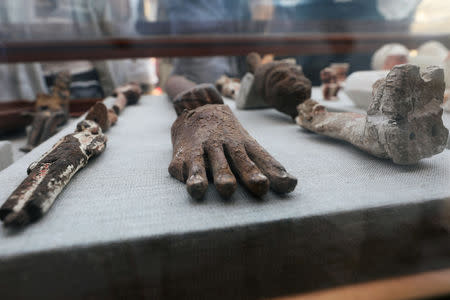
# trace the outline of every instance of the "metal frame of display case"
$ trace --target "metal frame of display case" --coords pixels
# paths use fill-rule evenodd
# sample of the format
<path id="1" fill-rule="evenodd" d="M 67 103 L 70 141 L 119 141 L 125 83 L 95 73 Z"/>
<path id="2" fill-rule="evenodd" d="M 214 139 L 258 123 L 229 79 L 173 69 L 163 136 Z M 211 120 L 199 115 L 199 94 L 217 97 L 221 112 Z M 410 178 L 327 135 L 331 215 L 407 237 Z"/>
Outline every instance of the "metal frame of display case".
<path id="1" fill-rule="evenodd" d="M 199 56 L 230 55 L 245 55 L 252 51 L 256 51 L 260 53 L 274 53 L 281 55 L 335 54 L 340 53 L 370 53 L 385 44 L 394 42 L 401 43 L 412 49 L 429 40 L 436 40 L 442 42 L 445 46 L 450 46 L 450 35 L 424 35 L 393 33 L 332 33 L 326 34 L 306 33 L 308 34 L 272 35 L 201 35 L 179 36 L 163 36 L 136 38 L 112 38 L 66 41 L 68 40 L 52 41 L 48 40 L 16 41 L 6 41 L 0 42 L 0 62 L 5 63 L 86 59 L 92 60 L 101 59 L 152 57 Z"/>

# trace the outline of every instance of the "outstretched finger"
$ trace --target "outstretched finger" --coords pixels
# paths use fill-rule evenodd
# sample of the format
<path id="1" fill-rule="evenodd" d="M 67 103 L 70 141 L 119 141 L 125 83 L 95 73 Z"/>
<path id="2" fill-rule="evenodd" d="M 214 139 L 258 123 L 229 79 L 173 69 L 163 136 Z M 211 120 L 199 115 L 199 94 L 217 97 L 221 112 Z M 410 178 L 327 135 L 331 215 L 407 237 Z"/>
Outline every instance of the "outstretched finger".
<path id="1" fill-rule="evenodd" d="M 248 156 L 244 147 L 245 146 L 235 146 L 225 145 L 225 149 L 231 161 L 234 171 L 238 174 L 240 179 L 250 192 L 259 197 L 260 197 L 267 193 L 269 186 L 269 181 L 267 177 L 263 174 Z"/>
<path id="2" fill-rule="evenodd" d="M 261 146 L 255 141 L 250 141 L 252 142 L 247 143 L 245 148 L 249 157 L 258 167 L 270 180 L 270 186 L 272 190 L 278 193 L 287 193 L 292 192 L 295 188 L 297 184 L 297 178 L 288 173 L 282 165 L 277 161 Z"/>
<path id="3" fill-rule="evenodd" d="M 233 194 L 237 187 L 236 179 L 232 172 L 226 159 L 222 145 L 215 147 L 209 147 L 207 150 L 207 154 L 214 180 L 214 183 L 217 190 L 222 197 L 227 198 Z"/>
<path id="4" fill-rule="evenodd" d="M 208 181 L 205 169 L 205 164 L 204 160 L 203 155 L 199 155 L 190 160 L 191 161 L 186 162 L 188 170 L 188 176 L 186 182 L 188 193 L 194 198 L 198 200 L 202 199 L 207 189 L 208 185 Z"/>

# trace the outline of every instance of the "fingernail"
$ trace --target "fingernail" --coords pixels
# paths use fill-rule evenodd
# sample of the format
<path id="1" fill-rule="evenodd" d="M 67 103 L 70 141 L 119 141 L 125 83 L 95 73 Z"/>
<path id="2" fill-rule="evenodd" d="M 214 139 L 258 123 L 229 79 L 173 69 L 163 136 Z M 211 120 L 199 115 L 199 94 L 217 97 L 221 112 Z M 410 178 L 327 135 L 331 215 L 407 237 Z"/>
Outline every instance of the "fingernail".
<path id="1" fill-rule="evenodd" d="M 193 175 L 186 181 L 188 193 L 194 198 L 198 200 L 202 199 L 206 191 L 208 183 L 207 182 L 204 178 L 199 175 Z"/>

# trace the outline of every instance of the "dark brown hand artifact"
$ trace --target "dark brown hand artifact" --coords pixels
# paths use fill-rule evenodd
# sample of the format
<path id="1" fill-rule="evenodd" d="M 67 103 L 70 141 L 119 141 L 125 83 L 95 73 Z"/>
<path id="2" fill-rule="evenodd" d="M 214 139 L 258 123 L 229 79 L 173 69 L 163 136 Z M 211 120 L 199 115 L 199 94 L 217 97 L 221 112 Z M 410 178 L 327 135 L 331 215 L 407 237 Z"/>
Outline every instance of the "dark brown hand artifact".
<path id="1" fill-rule="evenodd" d="M 173 149 L 173 157 L 169 167 L 169 173 L 178 180 L 186 183 L 189 194 L 196 199 L 202 199 L 208 185 L 207 173 L 211 174 L 219 194 L 224 197 L 230 197 L 237 187 L 235 174 L 251 192 L 258 197 L 264 195 L 270 187 L 277 193 L 287 193 L 293 191 L 297 183 L 297 179 L 286 172 L 283 166 L 279 163 L 249 135 L 232 113 L 228 106 L 220 104 L 207 104 L 222 102 L 220 95 L 211 85 L 198 85 L 193 87 L 185 85 L 189 90 L 177 94 L 175 101 L 175 109 L 180 113 L 171 130 Z"/>
<path id="2" fill-rule="evenodd" d="M 31 164 L 27 170 L 28 176 L 15 190 L 0 208 L 0 218 L 6 226 L 20 226 L 25 225 L 36 220 L 48 211 L 61 191 L 69 182 L 73 175 L 87 164 L 90 158 L 99 155 L 105 150 L 107 137 L 102 133 L 117 121 L 117 114 L 111 109 L 107 109 L 104 103 L 98 102 L 90 109 L 85 120 L 78 123 L 75 132 L 64 137 L 55 144 L 52 149 L 43 155 L 40 160 Z M 128 103 L 133 104 L 139 100 L 140 92 L 132 83 L 128 88 L 122 90 L 118 89 L 117 96 L 124 95 Z"/>
<path id="3" fill-rule="evenodd" d="M 355 113 L 339 113 L 327 112 L 324 107 L 311 99 L 298 106 L 297 124 L 311 131 L 334 138 L 346 141 L 375 156 L 392 160 L 396 164 L 408 165 L 417 163 L 421 159 L 443 152 L 447 143 L 448 131 L 444 126 L 442 120 L 443 111 L 441 107 L 445 87 L 443 70 L 437 67 L 429 67 L 421 76 L 418 66 L 407 64 L 396 66 L 388 73 L 387 77 L 376 82 L 373 88 L 373 99 L 366 115 Z"/>
<path id="4" fill-rule="evenodd" d="M 185 110 L 191 110 L 206 104 L 223 104 L 223 100 L 221 96 L 212 84 L 201 84 L 199 85 L 195 85 L 186 91 L 179 93 L 173 100 L 174 108 L 178 116 Z"/>
<path id="5" fill-rule="evenodd" d="M 173 75 L 168 78 L 168 79 L 164 88 L 166 93 L 172 101 L 174 100 L 177 95 L 188 90 L 196 85 L 196 83 L 190 80 L 183 76 L 177 75 Z"/>
<path id="6" fill-rule="evenodd" d="M 90 158 L 103 152 L 106 146 L 106 138 L 98 124 L 92 121 L 81 121 L 77 126 L 75 133 L 67 135 L 57 142 L 50 151 L 44 154 L 39 161 L 32 163 L 27 170 L 28 176 L 17 188 L 0 208 L 0 218 L 4 223 L 5 226 L 22 226 L 36 220 L 48 211 L 61 191 L 65 187 L 76 172 L 85 166 Z"/>
<path id="7" fill-rule="evenodd" d="M 187 184 L 187 190 L 192 197 L 198 199 L 202 198 L 208 186 L 207 170 L 211 173 L 217 190 L 224 197 L 230 197 L 237 187 L 234 172 L 250 192 L 257 196 L 262 196 L 267 193 L 269 186 L 277 193 L 288 193 L 294 190 L 298 180 L 286 172 L 283 166 L 278 162 L 253 138 L 247 132 L 235 117 L 229 107 L 225 105 L 205 105 L 189 111 L 187 109 L 178 117 L 172 127 L 173 158 L 169 168 L 169 173 L 174 177 Z"/>
<path id="8" fill-rule="evenodd" d="M 185 110 L 190 110 L 206 104 L 223 104 L 223 100 L 220 94 L 212 84 L 200 84 L 198 85 L 182 76 L 175 75 L 168 78 L 165 88 L 166 92 L 173 103 L 176 112 L 178 116 Z"/>
<path id="9" fill-rule="evenodd" d="M 256 53 L 250 53 L 247 58 L 247 62 L 249 70 L 254 72 L 254 86 L 256 94 L 263 99 L 270 106 L 294 118 L 297 116 L 296 106 L 311 97 L 311 82 L 303 74 L 301 66 L 285 61 L 275 61 L 264 64 L 261 64 L 261 57 Z"/>
<path id="10" fill-rule="evenodd" d="M 39 94 L 36 101 L 35 108 L 35 112 L 27 113 L 33 116 L 33 120 L 30 132 L 27 139 L 27 144 L 19 150 L 26 152 L 29 152 L 35 147 L 43 142 L 56 133 L 57 127 L 64 124 L 68 119 L 69 115 L 70 81 L 70 74 L 67 72 L 60 72 L 56 77 L 54 86 L 51 95 Z"/>
<path id="11" fill-rule="evenodd" d="M 331 68 L 328 67 L 320 71 L 320 77 L 322 82 L 322 86 L 321 86 L 323 97 L 325 100 L 329 100 L 336 99 L 338 91 L 340 90 L 340 86 L 337 79 L 337 75 L 335 70 Z"/>

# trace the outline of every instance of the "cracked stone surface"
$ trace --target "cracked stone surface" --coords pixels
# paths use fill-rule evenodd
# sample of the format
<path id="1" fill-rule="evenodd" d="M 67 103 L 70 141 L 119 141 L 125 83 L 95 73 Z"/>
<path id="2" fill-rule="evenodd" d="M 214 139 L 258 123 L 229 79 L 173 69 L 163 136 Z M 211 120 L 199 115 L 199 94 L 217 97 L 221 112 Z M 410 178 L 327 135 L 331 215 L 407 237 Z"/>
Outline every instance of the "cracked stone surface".
<path id="1" fill-rule="evenodd" d="M 444 74 L 442 69 L 434 66 L 427 68 L 422 75 L 418 66 L 407 64 L 394 67 L 385 78 L 378 81 L 374 84 L 372 101 L 366 115 L 355 113 L 337 113 L 327 112 L 324 107 L 313 100 L 309 100 L 298 106 L 299 115 L 296 120 L 299 125 L 311 131 L 334 138 L 346 141 L 371 154 L 381 158 L 391 159 L 394 163 L 404 165 L 414 164 L 423 158 L 430 157 L 443 151 L 447 143 L 449 130 L 444 126 L 442 119 L 443 110 L 441 106 L 445 89 Z"/>

